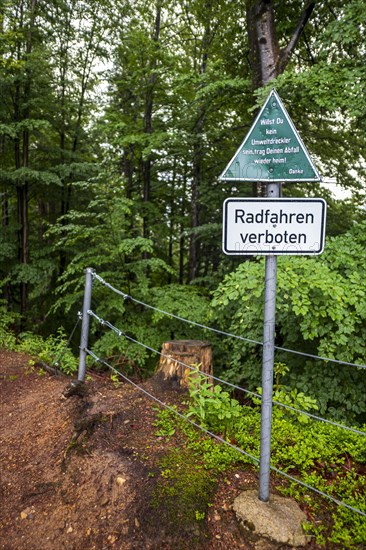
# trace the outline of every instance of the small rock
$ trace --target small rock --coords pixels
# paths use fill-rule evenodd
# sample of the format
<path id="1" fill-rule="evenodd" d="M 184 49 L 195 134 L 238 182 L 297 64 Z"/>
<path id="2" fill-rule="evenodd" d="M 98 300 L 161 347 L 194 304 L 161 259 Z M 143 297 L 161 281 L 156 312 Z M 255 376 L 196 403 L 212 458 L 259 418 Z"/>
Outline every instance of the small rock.
<path id="1" fill-rule="evenodd" d="M 69 526 L 67 530 L 67 533 L 72 533 L 73 531 L 73 530 L 72 526 Z"/>
<path id="2" fill-rule="evenodd" d="M 120 476 L 119 475 L 116 479 L 117 484 L 121 486 L 125 483 L 126 483 L 127 480 L 124 478 Z"/>
<path id="3" fill-rule="evenodd" d="M 135 518 L 134 523 L 136 528 L 138 529 L 140 527 L 140 523 L 138 519 L 139 518 Z"/>
<path id="4" fill-rule="evenodd" d="M 34 508 L 30 507 L 27 508 L 20 512 L 20 518 L 24 520 L 25 519 L 33 519 L 34 517 L 34 512 L 35 512 Z"/>
<path id="5" fill-rule="evenodd" d="M 215 514 L 214 516 L 214 520 L 217 521 L 221 521 L 221 516 L 219 514 Z"/>

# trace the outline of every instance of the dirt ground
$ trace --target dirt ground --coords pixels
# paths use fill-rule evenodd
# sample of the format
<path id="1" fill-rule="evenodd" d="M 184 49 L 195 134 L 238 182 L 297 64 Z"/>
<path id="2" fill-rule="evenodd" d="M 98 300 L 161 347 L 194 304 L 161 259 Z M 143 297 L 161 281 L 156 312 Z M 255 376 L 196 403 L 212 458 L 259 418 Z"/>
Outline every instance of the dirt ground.
<path id="1" fill-rule="evenodd" d="M 62 394 L 71 380 L 62 376 L 40 375 L 38 368 L 30 371 L 27 356 L 0 351 L 0 391 L 1 405 L 0 430 L 0 548 L 8 550 L 109 549 L 127 550 L 134 549 L 220 549 L 269 550 L 276 547 L 267 541 L 250 539 L 241 529 L 231 509 L 232 501 L 245 487 L 257 485 L 256 473 L 248 471 L 238 471 L 230 473 L 222 479 L 205 520 L 191 529 L 182 529 L 170 523 L 164 513 L 152 505 L 151 498 L 154 488 L 159 481 L 159 460 L 178 442 L 157 437 L 154 425 L 156 404 L 134 387 L 124 382 L 116 389 L 107 376 L 95 375 L 87 383 L 87 395 L 64 398 Z M 142 385 L 164 402 L 173 403 L 181 398 L 171 390 L 163 392 L 150 381 Z"/>

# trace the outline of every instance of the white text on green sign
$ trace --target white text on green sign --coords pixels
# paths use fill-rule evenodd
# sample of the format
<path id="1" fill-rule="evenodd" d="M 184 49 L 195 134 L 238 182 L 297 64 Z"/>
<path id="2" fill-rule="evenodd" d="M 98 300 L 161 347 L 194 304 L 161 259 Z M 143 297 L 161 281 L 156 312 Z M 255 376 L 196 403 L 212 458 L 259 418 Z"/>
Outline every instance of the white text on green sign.
<path id="1" fill-rule="evenodd" d="M 272 90 L 248 134 L 220 177 L 220 179 L 227 181 L 287 182 L 285 181 L 320 181 L 320 177 L 299 135 L 279 97 L 275 90 Z"/>

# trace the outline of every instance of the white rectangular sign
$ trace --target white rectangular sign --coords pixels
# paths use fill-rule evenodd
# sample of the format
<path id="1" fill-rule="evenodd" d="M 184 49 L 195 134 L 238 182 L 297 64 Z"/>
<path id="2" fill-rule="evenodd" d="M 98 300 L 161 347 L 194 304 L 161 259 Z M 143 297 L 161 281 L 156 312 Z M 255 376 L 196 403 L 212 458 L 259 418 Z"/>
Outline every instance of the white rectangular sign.
<path id="1" fill-rule="evenodd" d="M 229 255 L 267 255 L 271 254 L 310 255 L 322 254 L 324 247 L 326 212 L 326 202 L 322 199 L 284 199 L 230 198 L 225 200 L 223 210 L 223 251 Z"/>

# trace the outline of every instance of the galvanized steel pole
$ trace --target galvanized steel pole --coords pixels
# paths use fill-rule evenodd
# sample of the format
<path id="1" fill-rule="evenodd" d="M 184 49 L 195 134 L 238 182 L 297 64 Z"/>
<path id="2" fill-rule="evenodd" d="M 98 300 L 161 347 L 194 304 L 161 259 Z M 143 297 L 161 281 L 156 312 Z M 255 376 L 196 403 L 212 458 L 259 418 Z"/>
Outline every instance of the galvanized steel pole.
<path id="1" fill-rule="evenodd" d="M 90 309 L 92 292 L 93 272 L 93 268 L 87 268 L 85 272 L 85 283 L 84 298 L 82 316 L 81 341 L 80 342 L 79 367 L 78 370 L 78 381 L 83 382 L 85 381 L 86 362 L 86 350 L 88 346 L 89 326 L 90 322 L 90 318 L 88 312 Z"/>
<path id="2" fill-rule="evenodd" d="M 268 502 L 269 498 L 270 470 L 271 434 L 272 422 L 272 404 L 273 382 L 274 351 L 275 329 L 276 291 L 277 259 L 276 255 L 270 255 L 266 257 L 265 272 L 264 320 L 263 337 L 262 380 L 262 396 L 261 419 L 259 491 L 259 499 L 264 502 Z M 281 183 L 272 183 L 267 185 L 267 198 L 278 198 L 280 195 L 281 187 Z"/>

